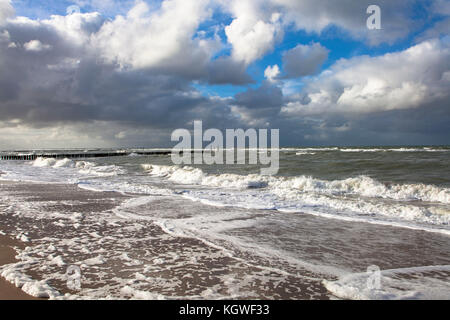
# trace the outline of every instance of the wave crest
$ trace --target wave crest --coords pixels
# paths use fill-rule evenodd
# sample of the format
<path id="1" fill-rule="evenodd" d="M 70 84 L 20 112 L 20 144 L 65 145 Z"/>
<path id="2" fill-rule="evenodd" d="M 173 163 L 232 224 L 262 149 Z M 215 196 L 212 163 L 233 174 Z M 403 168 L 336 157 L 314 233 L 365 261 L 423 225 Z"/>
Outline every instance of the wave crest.
<path id="1" fill-rule="evenodd" d="M 359 176 L 342 180 L 327 181 L 305 176 L 288 177 L 266 176 L 255 174 L 244 175 L 230 174 L 223 174 L 217 175 L 204 173 L 201 169 L 191 167 L 165 166 L 147 164 L 142 166 L 144 170 L 153 175 L 163 177 L 175 183 L 200 185 L 204 186 L 230 188 L 267 188 L 277 194 L 292 198 L 297 193 L 316 193 L 330 195 L 352 195 L 375 198 L 382 198 L 403 201 L 411 201 L 418 200 L 428 202 L 437 202 L 446 204 L 450 204 L 450 192 L 449 188 L 442 188 L 434 185 L 418 184 L 401 184 L 387 185 L 367 176 Z"/>
<path id="2" fill-rule="evenodd" d="M 119 167 L 114 165 L 104 166 L 99 166 L 92 162 L 86 161 L 76 161 L 66 158 L 60 160 L 53 158 L 47 158 L 39 157 L 31 163 L 33 167 L 38 167 L 42 168 L 46 167 L 53 168 L 70 168 L 77 169 L 79 173 L 85 175 L 102 176 L 106 177 L 125 173 L 125 171 Z"/>

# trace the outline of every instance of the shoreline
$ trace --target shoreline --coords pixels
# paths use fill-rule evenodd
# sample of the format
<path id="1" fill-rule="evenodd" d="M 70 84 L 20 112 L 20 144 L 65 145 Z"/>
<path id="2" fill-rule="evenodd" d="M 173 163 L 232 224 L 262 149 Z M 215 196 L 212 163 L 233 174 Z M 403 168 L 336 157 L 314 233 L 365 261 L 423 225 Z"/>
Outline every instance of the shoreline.
<path id="1" fill-rule="evenodd" d="M 157 223 L 145 217 L 158 217 L 182 221 L 194 216 L 208 213 L 212 207 L 181 198 L 158 196 L 148 202 L 137 201 L 135 206 L 125 204 L 136 197 L 112 192 L 93 192 L 74 185 L 4 182 L 0 184 L 0 191 L 7 197 L 12 195 L 11 209 L 7 208 L 0 218 L 5 236 L 0 234 L 0 246 L 5 247 L 0 253 L 0 265 L 16 262 L 13 248 L 17 248 L 21 259 L 35 261 L 18 267 L 18 271 L 35 280 L 44 280 L 64 298 L 95 298 L 115 297 L 119 299 L 220 299 L 224 297 L 248 299 L 292 299 L 307 300 L 340 298 L 323 285 L 322 280 L 337 281 L 336 277 L 320 267 L 351 273 L 365 272 L 367 266 L 376 265 L 382 270 L 397 270 L 427 266 L 450 265 L 450 255 L 446 248 L 450 245 L 448 236 L 416 230 L 337 220 L 331 224 L 328 219 L 307 214 L 297 215 L 282 213 L 285 223 L 273 229 L 271 224 L 242 228 L 239 233 L 263 243 L 294 226 L 298 239 L 291 249 L 292 259 L 266 259 L 264 255 L 252 254 L 246 249 L 239 250 L 226 243 L 207 244 L 202 237 L 183 237 L 166 230 L 170 225 Z M 82 291 L 68 290 L 65 278 L 66 270 L 70 265 L 79 266 L 82 272 Z M 0 288 L 7 300 L 35 299 L 0 278 Z M 217 214 L 229 215 L 229 208 L 214 208 Z M 271 213 L 255 211 L 253 215 L 264 215 L 264 219 L 271 221 Z M 233 209 L 236 215 L 242 211 L 248 214 L 247 210 Z M 22 234 L 26 242 L 14 238 Z M 280 243 L 280 250 L 285 250 L 284 243 Z M 36 291 L 46 293 L 47 287 Z M 305 261 L 307 265 L 299 264 L 295 261 Z M 118 217 L 116 210 L 123 210 Z M 405 273 L 401 279 L 409 279 Z"/>
<path id="2" fill-rule="evenodd" d="M 46 300 L 44 299 L 37 298 L 27 294 L 19 288 L 17 287 L 0 276 L 0 300 Z M 18 262 L 15 258 L 16 252 L 13 248 L 13 246 L 21 246 L 20 242 L 17 241 L 7 236 L 0 235 L 0 267 L 8 264 Z"/>
<path id="3" fill-rule="evenodd" d="M 100 299 L 110 297 L 110 293 L 102 291 L 104 287 L 109 289 L 117 299 L 143 299 L 147 300 L 166 299 L 220 299 L 227 297 L 235 300 L 238 296 L 233 292 L 236 280 L 230 280 L 230 272 L 239 277 L 258 277 L 257 283 L 248 283 L 256 293 L 248 294 L 244 291 L 240 296 L 244 299 L 257 298 L 292 299 L 290 292 L 295 292 L 297 299 L 330 299 L 326 289 L 312 272 L 302 269 L 302 274 L 286 276 L 286 272 L 278 272 L 272 268 L 254 263 L 244 263 L 242 258 L 231 256 L 228 252 L 215 246 L 211 246 L 196 238 L 171 235 L 152 222 L 117 217 L 113 210 L 125 200 L 134 197 L 111 192 L 92 192 L 73 185 L 9 182 L 0 184 L 0 190 L 10 192 L 16 196 L 24 196 L 40 207 L 37 212 L 33 207 L 33 215 L 39 213 L 39 229 L 34 226 L 36 217 L 29 217 L 27 208 L 19 209 L 20 215 L 0 215 L 0 220 L 4 220 L 5 232 L 12 237 L 16 233 L 27 229 L 25 246 L 20 240 L 14 240 L 21 244 L 19 248 L 30 247 L 32 250 L 21 250 L 20 255 L 41 261 L 39 265 L 46 267 L 44 272 L 35 262 L 21 266 L 16 270 L 35 281 L 45 280 L 49 287 L 36 289 L 42 294 L 54 289 L 58 295 L 50 298 L 83 299 L 87 298 Z M 82 274 L 82 291 L 74 291 L 67 288 L 67 283 L 63 278 L 70 265 L 80 266 Z M 163 200 L 154 202 L 147 209 L 158 212 L 174 202 Z M 265 280 L 279 284 L 267 287 L 258 284 Z M 101 278 L 97 275 L 102 268 L 108 273 Z M 189 200 L 179 199 L 184 204 L 192 205 Z M 125 240 L 117 242 L 114 238 L 118 235 Z M 63 215 L 67 215 L 67 223 L 62 224 Z M 56 217 L 51 217 L 51 212 L 58 212 Z M 271 287 L 270 295 L 265 291 Z M 47 243 L 49 236 L 53 240 Z M 79 246 L 71 247 L 75 242 Z"/>

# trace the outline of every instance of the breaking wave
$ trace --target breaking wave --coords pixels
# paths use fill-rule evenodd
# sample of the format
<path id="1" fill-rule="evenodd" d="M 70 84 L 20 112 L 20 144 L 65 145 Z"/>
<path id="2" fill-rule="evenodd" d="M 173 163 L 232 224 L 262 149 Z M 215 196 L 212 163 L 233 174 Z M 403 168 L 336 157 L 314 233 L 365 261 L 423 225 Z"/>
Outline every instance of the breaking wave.
<path id="1" fill-rule="evenodd" d="M 428 202 L 434 202 L 446 204 L 450 204 L 450 189 L 426 184 L 397 184 L 387 185 L 367 176 L 359 176 L 340 180 L 328 181 L 306 176 L 285 177 L 269 176 L 264 176 L 256 174 L 245 175 L 229 174 L 222 174 L 218 175 L 208 174 L 197 168 L 190 167 L 168 166 L 146 164 L 142 166 L 144 170 L 153 175 L 157 176 L 164 177 L 170 181 L 183 184 L 193 184 L 212 187 L 233 188 L 245 189 L 246 188 L 266 188 L 289 197 L 294 195 L 291 193 L 314 193 L 338 196 L 350 195 L 375 198 L 382 198 L 403 201 L 412 201 L 416 200 Z"/>
<path id="2" fill-rule="evenodd" d="M 32 166 L 42 168 L 46 167 L 57 168 L 70 168 L 77 169 L 79 173 L 83 175 L 105 177 L 114 176 L 125 173 L 123 169 L 117 166 L 113 165 L 106 165 L 100 166 L 92 162 L 86 161 L 76 161 L 66 158 L 60 160 L 53 158 L 47 158 L 39 157 L 32 162 Z"/>

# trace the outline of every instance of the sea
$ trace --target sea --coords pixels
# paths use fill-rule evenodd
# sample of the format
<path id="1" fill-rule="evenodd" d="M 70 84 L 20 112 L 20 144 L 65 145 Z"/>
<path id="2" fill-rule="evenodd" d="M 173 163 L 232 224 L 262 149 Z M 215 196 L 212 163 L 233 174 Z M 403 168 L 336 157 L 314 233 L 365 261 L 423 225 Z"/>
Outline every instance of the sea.
<path id="1" fill-rule="evenodd" d="M 18 262 L 0 268 L 3 277 L 32 295 L 57 299 L 450 299 L 450 146 L 399 146 L 393 147 L 302 147 L 279 148 L 279 174 L 266 176 L 260 174 L 261 165 L 240 164 L 228 165 L 173 165 L 170 154 L 139 155 L 140 152 L 165 151 L 170 149 L 145 149 L 28 150 L 20 153 L 49 153 L 62 155 L 57 158 L 38 158 L 32 161 L 0 161 L 0 235 L 13 237 L 24 244 L 16 248 Z M 128 152 L 127 156 L 90 158 L 90 152 Z M 64 153 L 86 153 L 86 157 L 75 159 L 64 158 Z M 68 285 L 78 275 L 78 287 Z M 67 273 L 74 265 L 77 272 Z"/>

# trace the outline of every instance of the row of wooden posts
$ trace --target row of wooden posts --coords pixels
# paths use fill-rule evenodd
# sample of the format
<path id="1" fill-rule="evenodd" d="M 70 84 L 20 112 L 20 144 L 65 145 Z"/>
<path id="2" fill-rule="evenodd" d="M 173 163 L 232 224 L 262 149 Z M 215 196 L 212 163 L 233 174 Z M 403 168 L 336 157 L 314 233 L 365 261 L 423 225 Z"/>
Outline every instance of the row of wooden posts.
<path id="1" fill-rule="evenodd" d="M 6 160 L 31 161 L 35 160 L 39 157 L 46 158 L 51 158 L 60 159 L 64 158 L 75 159 L 92 158 L 109 157 L 126 156 L 132 154 L 132 153 L 140 155 L 169 155 L 172 153 L 169 151 L 153 151 L 149 152 L 109 152 L 87 153 L 74 153 L 68 154 L 64 153 L 56 154 L 48 154 L 50 153 L 40 154 L 17 155 L 8 154 L 0 155 L 0 160 Z"/>
<path id="2" fill-rule="evenodd" d="M 170 155 L 173 151 L 151 151 L 143 152 L 145 151 L 131 152 L 108 152 L 86 153 L 69 153 L 71 154 L 64 153 L 52 154 L 48 153 L 38 154 L 27 154 L 23 155 L 17 154 L 6 154 L 0 155 L 0 160 L 6 160 L 29 161 L 35 161 L 38 157 L 47 158 L 63 159 L 66 158 L 72 159 L 95 158 L 110 157 L 125 156 L 133 154 L 142 155 Z M 180 153 L 187 152 L 193 153 L 198 151 L 188 151 L 179 151 Z M 209 151 L 203 150 L 203 152 L 211 152 Z"/>

